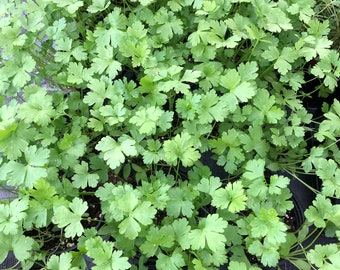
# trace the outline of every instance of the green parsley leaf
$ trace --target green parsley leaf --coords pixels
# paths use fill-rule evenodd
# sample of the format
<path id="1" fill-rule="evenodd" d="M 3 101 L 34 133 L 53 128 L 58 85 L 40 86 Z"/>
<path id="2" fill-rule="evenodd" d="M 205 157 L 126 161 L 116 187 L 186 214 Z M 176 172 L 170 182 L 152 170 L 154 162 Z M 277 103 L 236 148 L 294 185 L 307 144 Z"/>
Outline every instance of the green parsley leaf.
<path id="1" fill-rule="evenodd" d="M 125 209 L 128 211 L 129 215 L 118 225 L 119 229 L 119 233 L 122 234 L 131 240 L 135 239 L 138 235 L 138 234 L 141 230 L 141 228 L 140 224 L 144 225 L 145 226 L 151 224 L 156 213 L 156 209 L 152 206 L 150 202 L 145 201 L 143 202 L 138 206 L 136 205 L 140 202 L 137 199 L 136 203 L 133 203 L 130 208 L 131 210 Z M 122 203 L 127 203 L 126 201 Z"/>
<path id="2" fill-rule="evenodd" d="M 0 241 L 2 244 L 0 247 L 0 262 L 3 257 L 3 260 L 7 257 L 8 251 L 13 250 L 13 252 L 16 258 L 20 261 L 24 261 L 28 259 L 33 255 L 31 254 L 33 246 L 35 242 L 32 238 L 24 236 L 19 234 L 13 235 L 6 235 L 0 232 Z M 5 245 L 7 244 L 6 243 L 12 243 L 10 244 Z"/>
<path id="3" fill-rule="evenodd" d="M 252 159 L 254 160 L 249 160 L 246 164 L 245 169 L 245 173 L 244 171 L 243 176 L 246 180 L 251 181 L 258 179 L 264 179 L 264 173 L 265 161 L 262 159 Z"/>
<path id="4" fill-rule="evenodd" d="M 107 76 L 112 79 L 116 77 L 118 74 L 118 72 L 122 70 L 122 66 L 120 62 L 116 61 L 114 55 L 114 50 L 112 47 L 108 46 L 102 46 L 104 47 L 97 48 L 98 53 L 97 57 L 93 58 L 92 61 L 93 62 L 92 67 L 95 73 L 102 74 L 105 72 Z"/>
<path id="5" fill-rule="evenodd" d="M 211 176 L 213 177 L 207 178 L 203 178 L 198 185 L 196 185 L 195 189 L 204 193 L 206 193 L 213 197 L 215 193 L 215 192 L 222 184 L 220 180 L 220 178 Z"/>
<path id="6" fill-rule="evenodd" d="M 227 227 L 228 223 L 216 214 L 210 214 L 205 218 L 201 218 L 199 222 L 198 228 L 193 230 L 189 233 L 191 241 L 190 242 L 191 248 L 194 250 L 198 250 L 207 247 L 214 252 L 223 251 L 225 250 L 226 239 L 223 233 L 225 228 Z"/>
<path id="7" fill-rule="evenodd" d="M 338 168 L 338 164 L 333 160 L 331 159 L 327 160 L 323 158 L 319 158 L 317 161 L 316 168 L 316 175 L 322 179 L 322 194 L 323 194 L 327 196 L 331 196 L 340 197 L 340 185 L 338 181 L 340 174 L 340 169 Z"/>
<path id="8" fill-rule="evenodd" d="M 112 269 L 122 270 L 129 269 L 131 266 L 129 262 L 127 257 L 122 256 L 123 252 L 119 250 L 114 250 L 114 243 L 108 241 L 104 241 L 100 236 L 90 238 L 85 241 L 85 246 L 87 251 L 86 255 L 87 254 L 91 259 L 92 257 L 95 264 L 92 268 L 93 270 Z"/>
<path id="9" fill-rule="evenodd" d="M 54 215 L 52 221 L 60 228 L 65 228 L 65 237 L 71 237 L 80 236 L 85 231 L 81 223 L 82 217 L 88 208 L 87 202 L 82 201 L 82 199 L 76 197 L 69 203 L 68 207 L 62 205 L 54 207 Z"/>
<path id="10" fill-rule="evenodd" d="M 210 123 L 215 120 L 215 121 L 219 121 L 222 122 L 225 118 L 227 113 L 223 113 L 226 111 L 226 105 L 223 99 L 217 96 L 216 91 L 212 90 L 205 94 L 206 95 L 201 95 L 201 99 L 197 113 L 198 113 L 199 123 L 201 124 L 205 124 Z"/>
<path id="11" fill-rule="evenodd" d="M 181 213 L 187 217 L 189 218 L 192 216 L 194 207 L 192 200 L 196 197 L 196 193 L 193 193 L 190 191 L 190 187 L 184 185 L 180 188 L 176 187 L 169 190 L 168 195 L 169 193 L 169 198 L 170 198 L 167 205 L 167 213 L 168 215 L 176 218 L 180 216 Z"/>
<path id="12" fill-rule="evenodd" d="M 249 246 L 248 250 L 251 254 L 255 255 L 260 258 L 261 258 L 261 263 L 266 266 L 276 266 L 278 263 L 280 256 L 276 246 L 271 244 L 267 242 L 262 243 L 258 240 L 254 240 Z"/>
<path id="13" fill-rule="evenodd" d="M 5 175 L 7 174 L 8 180 L 8 184 L 15 186 L 23 185 L 29 188 L 32 188 L 34 184 L 39 178 L 43 178 L 47 176 L 47 170 L 45 167 L 49 160 L 50 150 L 42 148 L 38 148 L 35 146 L 31 146 L 26 149 L 24 153 L 25 155 L 26 165 L 17 162 L 11 161 L 5 164 L 3 168 Z"/>
<path id="14" fill-rule="evenodd" d="M 3 234 L 7 235 L 12 234 L 10 235 L 15 235 L 19 233 L 19 226 L 21 226 L 21 222 L 26 216 L 27 215 L 25 211 L 27 210 L 29 206 L 28 204 L 28 200 L 24 199 L 14 199 L 14 200 L 9 203 L 10 204 L 5 204 L 1 203 L 0 206 L 0 229 Z"/>
<path id="15" fill-rule="evenodd" d="M 225 188 L 221 188 L 217 189 L 212 197 L 213 198 L 211 204 L 216 207 L 222 209 L 228 209 L 229 212 L 235 213 L 246 209 L 246 202 L 247 198 L 244 192 L 243 186 L 241 181 L 238 181 L 233 183 L 228 183 Z"/>
<path id="16" fill-rule="evenodd" d="M 326 221 L 331 218 L 334 214 L 333 211 L 335 210 L 330 200 L 323 195 L 322 194 L 318 194 L 313 202 L 313 206 L 311 204 L 305 212 L 305 216 L 308 221 L 313 223 L 317 228 L 322 228 L 326 227 Z"/>
<path id="17" fill-rule="evenodd" d="M 308 251 L 307 255 L 306 255 L 309 262 L 314 265 L 320 269 L 336 269 L 339 265 L 339 260 L 340 252 L 336 244 L 329 244 L 323 245 L 317 244 L 312 250 Z"/>
<path id="18" fill-rule="evenodd" d="M 87 11 L 91 13 L 96 13 L 104 10 L 108 8 L 110 4 L 110 1 L 106 0 L 92 0 L 92 4 L 88 6 Z"/>
<path id="19" fill-rule="evenodd" d="M 65 8 L 70 14 L 74 14 L 78 9 L 84 5 L 83 1 L 79 1 L 65 0 L 51 0 L 59 7 Z"/>
<path id="20" fill-rule="evenodd" d="M 150 227 L 146 236 L 146 240 L 140 247 L 141 251 L 149 257 L 150 257 L 154 256 L 159 249 L 164 248 L 169 248 L 173 246 L 174 242 L 174 233 L 173 229 L 171 225 L 165 225 L 160 228 L 160 229 L 154 226 Z"/>
<path id="21" fill-rule="evenodd" d="M 286 231 L 287 229 L 284 223 L 280 219 L 275 209 L 266 209 L 262 208 L 258 214 L 252 219 L 250 223 L 251 229 L 251 237 L 258 238 L 265 237 L 266 241 L 274 245 L 285 242 L 286 238 Z"/>
<path id="22" fill-rule="evenodd" d="M 67 252 L 66 252 L 64 253 L 63 253 L 58 256 L 56 255 L 52 255 L 49 259 L 46 266 L 47 266 L 47 269 L 52 270 L 75 270 L 79 268 L 75 267 L 72 267 L 72 263 L 71 265 L 72 259 L 72 254 Z"/>
<path id="23" fill-rule="evenodd" d="M 157 269 L 164 270 L 175 270 L 180 269 L 186 265 L 182 253 L 180 249 L 177 249 L 170 255 L 169 256 L 162 253 L 160 253 L 157 257 L 156 265 Z"/>
<path id="24" fill-rule="evenodd" d="M 189 224 L 187 219 L 183 218 L 181 218 L 173 221 L 172 225 L 175 235 L 175 241 L 177 241 L 180 245 L 183 250 L 189 249 L 190 245 L 190 234 L 191 228 Z"/>
<path id="25" fill-rule="evenodd" d="M 51 118 L 54 116 L 55 112 L 52 105 L 52 96 L 46 94 L 46 89 L 39 89 L 36 93 L 29 95 L 27 101 L 22 104 L 19 108 L 18 113 L 18 117 L 22 118 L 26 123 L 36 123 L 41 126 L 47 126 L 51 122 Z"/>
<path id="26" fill-rule="evenodd" d="M 111 169 L 115 169 L 125 161 L 125 156 L 133 156 L 137 155 L 137 150 L 135 144 L 137 143 L 133 139 L 126 135 L 120 137 L 117 142 L 112 138 L 108 136 L 102 138 L 98 143 L 95 148 L 96 150 L 101 151 L 104 159 L 110 167 Z"/>
<path id="27" fill-rule="evenodd" d="M 158 107 L 152 106 L 148 106 L 150 107 L 142 107 L 138 109 L 138 110 L 132 118 L 130 118 L 129 122 L 138 126 L 139 128 L 139 132 L 142 134 L 150 135 L 155 133 L 156 131 L 157 122 L 162 114 L 162 110 Z"/>
<path id="28" fill-rule="evenodd" d="M 176 135 L 173 139 L 165 141 L 163 145 L 164 153 L 164 160 L 172 165 L 177 165 L 178 161 L 182 163 L 184 167 L 192 166 L 200 157 L 200 153 L 195 149 L 191 135 L 186 132 L 182 132 L 181 134 Z"/>
<path id="29" fill-rule="evenodd" d="M 268 190 L 269 194 L 275 194 L 279 195 L 283 189 L 287 187 L 290 182 L 290 179 L 287 177 L 280 175 L 271 175 L 270 179 L 269 188 Z"/>
<path id="30" fill-rule="evenodd" d="M 240 140 L 243 145 L 243 147 L 246 152 L 250 152 L 254 150 L 258 153 L 261 158 L 265 158 L 270 148 L 269 144 L 264 140 L 262 138 L 263 134 L 262 127 L 258 125 L 254 125 L 256 126 L 251 126 L 248 128 L 249 134 L 241 134 L 240 139 Z"/>
<path id="31" fill-rule="evenodd" d="M 88 163 L 84 161 L 82 161 L 81 164 L 77 164 L 74 168 L 75 174 L 72 178 L 73 182 L 72 184 L 77 188 L 84 188 L 88 186 L 91 187 L 96 187 L 99 180 L 99 176 L 98 175 L 94 173 L 92 174 L 88 172 Z"/>
<path id="32" fill-rule="evenodd" d="M 83 83 L 84 82 L 88 82 L 92 79 L 93 71 L 92 69 L 84 68 L 82 64 L 80 63 L 70 62 L 67 69 L 67 75 L 68 73 L 67 82 L 68 82 L 72 84 L 79 85 Z"/>

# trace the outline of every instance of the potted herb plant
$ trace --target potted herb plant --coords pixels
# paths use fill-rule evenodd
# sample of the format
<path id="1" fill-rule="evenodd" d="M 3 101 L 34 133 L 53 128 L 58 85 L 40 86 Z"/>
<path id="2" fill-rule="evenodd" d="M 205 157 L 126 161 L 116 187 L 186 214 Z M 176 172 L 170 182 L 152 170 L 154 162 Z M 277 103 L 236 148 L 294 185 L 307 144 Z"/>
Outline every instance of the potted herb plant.
<path id="1" fill-rule="evenodd" d="M 87 268 L 84 256 L 92 260 L 92 269 L 257 269 L 282 266 L 283 260 L 300 269 L 333 269 L 339 266 L 339 206 L 331 200 L 339 196 L 339 161 L 340 103 L 336 98 L 322 107 L 322 117 L 316 118 L 306 104 L 310 96 L 328 96 L 335 92 L 340 74 L 339 54 L 327 34 L 332 33 L 328 20 L 321 16 L 320 7 L 312 0 L 297 1 L 241 0 L 179 0 L 165 1 L 143 0 L 118 1 L 98 0 L 29 0 L 25 1 L 3 1 L 0 10 L 0 103 L 0 187 L 15 186 L 16 199 L 0 201 L 0 263 L 5 261 L 8 253 L 12 251 L 22 268 L 72 269 Z M 300 213 L 296 191 L 291 190 L 297 182 L 312 190 L 312 196 Z M 314 244 L 323 232 L 337 242 Z M 71 245 L 72 249 L 58 248 L 61 244 Z M 58 239 L 58 244 L 48 245 L 51 239 Z"/>

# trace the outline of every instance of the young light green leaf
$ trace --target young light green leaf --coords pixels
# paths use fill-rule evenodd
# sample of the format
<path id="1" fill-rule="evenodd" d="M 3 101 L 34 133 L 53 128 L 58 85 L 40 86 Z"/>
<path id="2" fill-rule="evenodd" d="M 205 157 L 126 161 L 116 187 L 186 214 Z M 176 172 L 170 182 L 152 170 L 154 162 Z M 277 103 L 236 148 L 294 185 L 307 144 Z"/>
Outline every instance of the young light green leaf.
<path id="1" fill-rule="evenodd" d="M 261 259 L 261 263 L 266 266 L 276 266 L 278 263 L 280 256 L 278 249 L 275 245 L 270 244 L 266 242 L 262 243 L 258 240 L 254 240 L 249 246 L 248 250 L 251 254 L 255 255 Z"/>
<path id="2" fill-rule="evenodd" d="M 96 13 L 105 10 L 110 5 L 110 1 L 106 0 L 92 0 L 92 4 L 88 6 L 87 11 L 91 13 Z"/>
<path id="3" fill-rule="evenodd" d="M 336 209 L 334 209 L 330 199 L 321 194 L 318 194 L 313 202 L 313 206 L 311 204 L 305 212 L 305 216 L 309 222 L 311 222 L 318 228 L 324 228 L 326 225 L 326 221 L 332 217 L 335 213 Z"/>
<path id="4" fill-rule="evenodd" d="M 71 265 L 72 259 L 72 254 L 67 252 L 65 253 L 63 253 L 58 256 L 56 255 L 52 255 L 49 259 L 46 266 L 47 266 L 47 269 L 52 270 L 76 270 L 79 268 L 77 267 L 72 267 L 72 263 Z"/>
<path id="5" fill-rule="evenodd" d="M 210 250 L 214 252 L 223 251 L 225 248 L 226 239 L 223 233 L 225 228 L 227 227 L 228 223 L 216 214 L 210 214 L 205 218 L 200 219 L 199 223 L 198 228 L 193 230 L 189 233 L 191 241 L 190 242 L 191 248 L 194 250 L 198 250 L 202 249 L 206 247 L 210 249 Z"/>
<path id="6" fill-rule="evenodd" d="M 162 114 L 162 110 L 158 107 L 152 106 L 148 106 L 150 107 L 143 107 L 139 108 L 139 109 L 132 118 L 130 118 L 129 122 L 138 126 L 139 128 L 139 132 L 142 134 L 150 135 L 155 133 L 156 131 L 157 122 Z"/>
<path id="7" fill-rule="evenodd" d="M 152 206 L 150 202 L 144 201 L 138 207 L 136 203 L 130 208 L 132 208 L 129 213 L 128 217 L 126 218 L 118 225 L 119 229 L 119 233 L 125 235 L 128 239 L 132 240 L 136 238 L 141 230 L 141 225 L 145 226 L 151 224 L 154 217 L 156 213 L 156 209 Z"/>
<path id="8" fill-rule="evenodd" d="M 36 93 L 29 95 L 27 101 L 20 106 L 18 112 L 18 117 L 22 118 L 26 123 L 36 123 L 41 126 L 47 126 L 51 122 L 51 118 L 55 115 L 55 111 L 52 105 L 52 96 L 46 94 L 46 89 L 39 89 Z"/>
<path id="9" fill-rule="evenodd" d="M 114 244 L 108 241 L 104 241 L 100 236 L 90 238 L 85 241 L 85 245 L 87 252 L 86 254 L 91 258 L 93 258 L 93 262 L 96 264 L 92 268 L 93 270 L 112 269 L 122 270 L 129 269 L 131 266 L 129 262 L 127 257 L 122 256 L 123 252 L 119 250 L 114 250 Z"/>
<path id="10" fill-rule="evenodd" d="M 72 178 L 73 182 L 71 183 L 77 188 L 84 188 L 88 186 L 91 187 L 96 187 L 99 180 L 99 176 L 97 174 L 88 172 L 88 163 L 82 160 L 81 164 L 77 164 L 74 168 L 75 174 Z"/>
<path id="11" fill-rule="evenodd" d="M 248 161 L 245 167 L 245 172 L 243 173 L 243 177 L 248 180 L 251 181 L 258 179 L 263 179 L 264 177 L 264 173 L 265 161 L 262 159 L 256 159 Z"/>
<path id="12" fill-rule="evenodd" d="M 286 238 L 286 232 L 287 228 L 285 224 L 279 219 L 277 211 L 274 209 L 266 209 L 262 208 L 258 214 L 252 219 L 250 223 L 251 229 L 251 233 L 252 237 L 257 238 L 265 237 L 266 241 L 274 245 L 285 242 Z"/>
<path id="13" fill-rule="evenodd" d="M 290 182 L 290 179 L 287 177 L 280 175 L 271 175 L 270 179 L 269 188 L 268 190 L 269 194 L 277 194 L 277 195 L 281 194 L 281 191 L 287 187 Z"/>
<path id="14" fill-rule="evenodd" d="M 205 94 L 206 95 L 201 95 L 201 100 L 199 104 L 198 103 L 198 108 L 197 110 L 199 122 L 201 124 L 205 124 L 210 123 L 214 121 L 217 121 L 222 122 L 225 118 L 226 117 L 228 112 L 226 110 L 226 104 L 223 99 L 218 96 L 214 90 L 212 90 Z"/>
<path id="15" fill-rule="evenodd" d="M 93 61 L 92 67 L 94 71 L 95 72 L 99 74 L 103 74 L 104 72 L 112 79 L 116 77 L 119 71 L 121 71 L 122 67 L 121 63 L 119 61 L 115 60 L 114 53 L 114 49 L 110 46 L 102 46 L 104 47 L 97 48 L 98 53 L 97 57 L 93 58 L 92 63 Z"/>
<path id="16" fill-rule="evenodd" d="M 146 240 L 140 247 L 141 250 L 143 254 L 145 254 L 149 257 L 150 257 L 154 256 L 159 249 L 164 248 L 169 248 L 173 246 L 174 242 L 174 233 L 173 229 L 171 225 L 165 225 L 160 228 L 160 229 L 154 226 L 150 227 L 147 235 L 146 236 Z"/>
<path id="17" fill-rule="evenodd" d="M 203 178 L 200 182 L 195 188 L 196 189 L 201 192 L 206 193 L 213 197 L 215 193 L 215 192 L 222 184 L 219 177 L 210 177 L 209 179 L 207 178 Z"/>
<path id="18" fill-rule="evenodd" d="M 187 219 L 183 218 L 179 219 L 177 219 L 173 221 L 172 225 L 175 235 L 175 241 L 177 241 L 180 245 L 183 250 L 189 249 L 190 245 L 190 236 L 189 232 L 191 231 L 191 228 L 189 224 Z"/>
<path id="19" fill-rule="evenodd" d="M 78 9 L 84 5 L 83 1 L 64 0 L 63 0 L 51 0 L 59 7 L 65 8 L 70 14 L 74 14 Z"/>
<path id="20" fill-rule="evenodd" d="M 192 200 L 195 197 L 194 194 L 191 194 L 188 188 L 174 188 L 170 190 L 169 191 L 169 198 L 170 198 L 167 205 L 167 214 L 170 216 L 175 217 L 179 217 L 181 213 L 187 217 L 189 218 L 192 216 L 194 207 Z"/>
<path id="21" fill-rule="evenodd" d="M 9 203 L 10 204 L 5 204 L 1 203 L 0 206 L 0 229 L 3 234 L 7 235 L 12 234 L 10 235 L 15 235 L 19 233 L 19 226 L 21 226 L 21 223 L 26 216 L 27 215 L 25 211 L 29 208 L 27 199 L 14 199 L 14 200 Z"/>
<path id="22" fill-rule="evenodd" d="M 82 64 L 80 63 L 70 62 L 67 69 L 67 73 L 68 75 L 67 80 L 68 82 L 73 84 L 78 85 L 82 84 L 84 82 L 88 82 L 92 79 L 93 71 L 93 70 L 88 68 L 84 68 Z"/>
<path id="23" fill-rule="evenodd" d="M 111 169 L 115 169 L 125 161 L 125 156 L 133 156 L 137 155 L 137 150 L 135 144 L 136 143 L 133 139 L 126 135 L 121 137 L 116 141 L 112 138 L 108 136 L 102 138 L 98 143 L 95 148 L 96 150 L 101 151 L 104 159 L 110 167 Z"/>
<path id="24" fill-rule="evenodd" d="M 27 164 L 25 165 L 21 163 L 13 161 L 7 162 L 9 163 L 4 164 L 3 169 L 5 174 L 8 178 L 8 184 L 16 186 L 23 185 L 29 188 L 32 188 L 34 184 L 39 178 L 43 178 L 47 176 L 47 170 L 44 166 L 47 164 L 50 153 L 49 149 L 39 148 L 35 146 L 31 146 L 26 149 L 24 153 L 25 155 L 25 159 Z"/>
<path id="25" fill-rule="evenodd" d="M 308 251 L 307 256 L 308 261 L 320 269 L 335 269 L 340 265 L 339 256 L 340 256 L 340 252 L 336 244 L 332 243 L 332 244 L 321 245 L 319 244 L 315 246 L 312 250 Z"/>
<path id="26" fill-rule="evenodd" d="M 165 161 L 172 165 L 177 165 L 180 161 L 184 167 L 192 166 L 199 158 L 201 154 L 195 149 L 191 135 L 186 132 L 177 135 L 172 139 L 164 142 L 163 147 L 165 153 L 164 157 Z"/>
<path id="27" fill-rule="evenodd" d="M 235 213 L 240 211 L 245 210 L 247 197 L 246 197 L 241 180 L 236 182 L 232 183 L 229 182 L 225 188 L 221 188 L 217 189 L 212 197 L 212 202 L 211 204 L 216 207 L 222 209 L 228 209 L 229 212 Z"/>
<path id="28" fill-rule="evenodd" d="M 52 221 L 60 228 L 65 228 L 65 237 L 71 237 L 79 236 L 85 231 L 81 223 L 82 217 L 88 208 L 87 202 L 82 201 L 82 199 L 76 197 L 69 203 L 68 207 L 62 205 L 54 207 L 54 215 Z"/>
<path id="29" fill-rule="evenodd" d="M 160 253 L 157 257 L 156 265 L 157 269 L 164 270 L 175 270 L 182 269 L 186 264 L 181 251 L 178 249 L 177 249 L 170 255 L 169 256 L 162 253 Z"/>

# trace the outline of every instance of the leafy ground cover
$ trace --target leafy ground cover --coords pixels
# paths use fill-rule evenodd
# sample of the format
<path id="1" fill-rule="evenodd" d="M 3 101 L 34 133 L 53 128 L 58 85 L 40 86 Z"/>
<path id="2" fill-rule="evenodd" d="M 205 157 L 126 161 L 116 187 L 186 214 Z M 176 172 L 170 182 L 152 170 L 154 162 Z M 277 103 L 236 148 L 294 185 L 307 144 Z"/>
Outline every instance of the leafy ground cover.
<path id="1" fill-rule="evenodd" d="M 335 11 L 339 1 L 201 0 L 177 0 L 167 1 L 49 0 L 7 1 L 3 0 L 0 9 L 0 176 L 0 187 L 12 186 L 16 199 L 0 201 L 0 262 L 4 261 L 11 250 L 25 270 L 37 265 L 49 269 L 85 269 L 84 254 L 93 260 L 93 269 L 146 269 L 151 259 L 157 269 L 216 269 L 223 266 L 233 270 L 278 266 L 283 259 L 301 269 L 334 269 L 339 267 L 339 242 L 302 247 L 303 258 L 296 251 L 316 227 L 315 240 L 321 233 L 339 240 L 339 205 L 336 200 L 340 196 L 339 167 L 340 104 L 337 98 L 340 64 L 337 42 L 338 17 Z M 304 221 L 294 229 L 287 225 L 286 216 L 295 208 L 290 187 L 293 182 L 300 182 L 315 195 L 304 211 Z M 43 249 L 49 241 L 50 233 L 77 245 L 76 250 L 50 255 Z M 100 214 L 89 215 L 93 202 L 100 204 Z M 205 166 L 204 162 L 207 152 L 215 167 Z M 103 215 L 101 228 L 87 228 L 99 221 L 99 215 Z"/>

